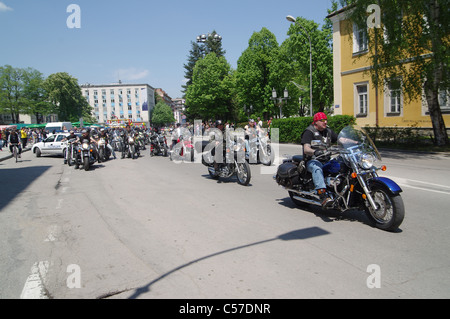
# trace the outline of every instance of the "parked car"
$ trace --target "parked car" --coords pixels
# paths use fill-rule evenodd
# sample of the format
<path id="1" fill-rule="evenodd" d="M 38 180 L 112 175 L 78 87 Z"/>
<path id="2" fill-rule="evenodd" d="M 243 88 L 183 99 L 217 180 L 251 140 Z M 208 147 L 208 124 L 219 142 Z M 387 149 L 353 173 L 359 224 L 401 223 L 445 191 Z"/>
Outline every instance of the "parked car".
<path id="1" fill-rule="evenodd" d="M 38 157 L 42 155 L 53 155 L 64 156 L 67 145 L 67 141 L 63 141 L 66 137 L 70 135 L 69 133 L 55 133 L 57 134 L 51 135 L 41 142 L 34 144 L 32 148 L 32 152 Z"/>

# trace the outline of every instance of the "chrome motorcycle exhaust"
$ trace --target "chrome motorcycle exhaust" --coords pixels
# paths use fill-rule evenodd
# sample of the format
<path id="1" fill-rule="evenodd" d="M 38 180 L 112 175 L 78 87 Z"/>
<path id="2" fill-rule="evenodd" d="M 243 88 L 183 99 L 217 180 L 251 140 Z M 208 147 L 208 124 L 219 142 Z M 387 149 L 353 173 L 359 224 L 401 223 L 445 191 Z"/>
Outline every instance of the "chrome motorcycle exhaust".
<path id="1" fill-rule="evenodd" d="M 288 191 L 294 193 L 294 194 L 293 198 L 302 202 L 318 206 L 322 206 L 320 199 L 316 193 L 315 192 L 315 191 L 310 192 L 298 190 L 288 188 L 284 188 Z M 310 196 L 315 198 L 318 200 L 309 199 L 298 195 Z"/>

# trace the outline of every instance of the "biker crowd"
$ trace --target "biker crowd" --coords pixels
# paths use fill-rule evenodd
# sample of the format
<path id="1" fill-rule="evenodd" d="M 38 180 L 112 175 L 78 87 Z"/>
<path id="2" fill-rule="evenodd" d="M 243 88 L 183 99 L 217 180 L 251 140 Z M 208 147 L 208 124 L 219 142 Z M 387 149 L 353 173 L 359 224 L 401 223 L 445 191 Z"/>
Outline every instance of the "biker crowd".
<path id="1" fill-rule="evenodd" d="M 116 158 L 115 151 L 122 151 L 127 142 L 126 137 L 131 134 L 136 138 L 136 150 L 138 153 L 140 149 L 146 149 L 145 146 L 151 144 L 151 137 L 170 135 L 172 137 L 171 144 L 167 146 L 171 149 L 176 143 L 180 133 L 181 124 L 177 124 L 159 129 L 150 127 L 136 127 L 128 125 L 124 129 L 123 127 L 95 128 L 79 128 L 75 127 L 69 132 L 72 136 L 67 139 L 76 138 L 76 134 L 89 133 L 91 141 L 94 145 L 94 152 L 97 157 L 96 146 L 99 137 L 102 136 L 106 138 L 108 149 L 113 157 Z M 24 127 L 19 130 L 15 128 L 9 128 L 0 130 L 0 151 L 3 151 L 3 147 L 9 147 L 10 152 L 12 152 L 12 144 L 17 144 L 19 151 L 19 156 L 26 147 L 45 140 L 48 136 L 57 132 L 49 132 L 44 129 L 33 129 Z M 184 125 L 184 127 L 190 131 L 191 135 L 201 136 L 211 128 L 216 127 L 216 122 L 202 122 L 201 124 L 197 123 L 194 125 Z M 257 121 L 250 119 L 249 124 L 245 126 L 246 130 L 253 128 L 259 130 L 262 126 L 262 122 L 259 116 Z M 234 124 L 225 121 L 223 129 L 234 129 Z M 270 128 L 271 120 L 268 120 L 268 124 Z"/>

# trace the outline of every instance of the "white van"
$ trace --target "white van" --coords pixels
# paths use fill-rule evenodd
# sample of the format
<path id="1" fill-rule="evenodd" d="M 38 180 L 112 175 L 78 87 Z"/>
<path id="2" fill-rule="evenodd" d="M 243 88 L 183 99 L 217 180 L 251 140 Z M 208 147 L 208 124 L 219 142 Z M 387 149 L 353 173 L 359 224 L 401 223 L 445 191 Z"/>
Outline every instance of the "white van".
<path id="1" fill-rule="evenodd" d="M 54 131 L 55 133 L 62 132 L 69 132 L 73 127 L 71 123 L 69 122 L 55 122 L 51 123 L 47 123 L 45 129 L 47 131 L 52 134 Z"/>

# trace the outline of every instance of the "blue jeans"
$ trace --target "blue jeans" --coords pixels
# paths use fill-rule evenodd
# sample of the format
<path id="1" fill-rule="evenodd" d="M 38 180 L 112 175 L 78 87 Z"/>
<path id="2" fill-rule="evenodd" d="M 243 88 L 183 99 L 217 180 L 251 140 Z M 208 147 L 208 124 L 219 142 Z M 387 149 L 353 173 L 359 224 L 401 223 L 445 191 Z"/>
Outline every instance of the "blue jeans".
<path id="1" fill-rule="evenodd" d="M 323 165 L 322 163 L 316 160 L 309 160 L 306 165 L 307 171 L 311 173 L 315 187 L 316 190 L 321 189 L 326 189 L 325 181 L 324 180 L 323 173 L 322 169 Z"/>

